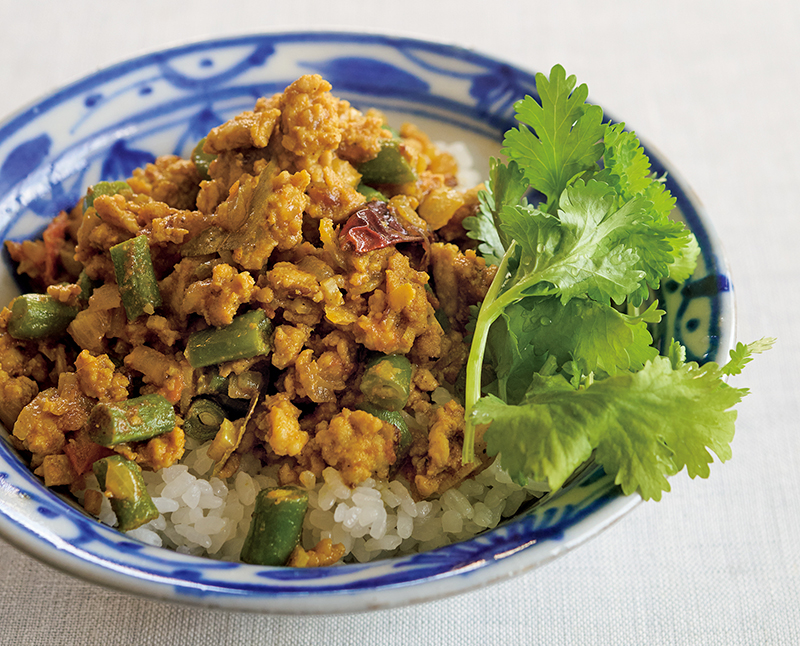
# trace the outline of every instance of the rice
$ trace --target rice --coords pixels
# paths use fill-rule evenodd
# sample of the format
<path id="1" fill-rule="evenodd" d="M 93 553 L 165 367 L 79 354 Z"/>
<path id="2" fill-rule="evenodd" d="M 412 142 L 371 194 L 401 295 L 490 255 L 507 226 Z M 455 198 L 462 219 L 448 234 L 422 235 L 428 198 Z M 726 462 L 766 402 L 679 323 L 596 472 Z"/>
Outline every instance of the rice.
<path id="1" fill-rule="evenodd" d="M 364 562 L 390 556 L 420 552 L 467 539 L 498 525 L 502 519 L 512 516 L 526 502 L 542 495 L 547 488 L 535 483 L 525 487 L 517 486 L 495 462 L 476 476 L 445 492 L 438 499 L 414 501 L 408 483 L 401 479 L 386 481 L 369 479 L 352 489 L 345 484 L 336 468 L 327 467 L 318 481 L 310 471 L 300 475 L 300 485 L 309 491 L 309 509 L 305 519 L 302 541 L 304 549 L 311 549 L 325 537 L 345 546 L 345 562 Z M 182 462 L 160 471 L 143 473 L 148 490 L 160 515 L 154 520 L 126 534 L 146 544 L 174 549 L 183 553 L 223 560 L 237 561 L 250 524 L 257 493 L 261 488 L 278 486 L 277 468 L 263 466 L 253 456 L 243 456 L 241 466 L 235 475 L 225 480 L 211 476 L 213 464 L 206 454 L 210 443 L 201 444 L 188 438 L 186 453 Z M 100 513 L 100 521 L 114 527 L 117 519 L 105 498 Z M 89 477 L 87 487 L 98 488 L 96 479 Z"/>

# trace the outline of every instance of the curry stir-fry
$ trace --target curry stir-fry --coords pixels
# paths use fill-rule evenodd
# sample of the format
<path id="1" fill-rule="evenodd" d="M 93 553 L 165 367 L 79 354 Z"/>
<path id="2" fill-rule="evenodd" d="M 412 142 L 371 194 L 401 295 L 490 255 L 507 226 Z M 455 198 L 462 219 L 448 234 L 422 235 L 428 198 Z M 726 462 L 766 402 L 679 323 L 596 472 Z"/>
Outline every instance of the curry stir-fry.
<path id="1" fill-rule="evenodd" d="M 394 131 L 378 111 L 362 112 L 330 94 L 331 86 L 319 76 L 308 75 L 209 132 L 188 159 L 167 155 L 136 171 L 126 181 L 96 183 L 71 211 L 58 214 L 39 240 L 5 243 L 35 293 L 20 295 L 0 314 L 0 418 L 45 484 L 82 490 L 86 474 L 94 474 L 115 506 L 122 530 L 147 521 L 150 512 L 124 505 L 140 485 L 139 470 L 161 470 L 181 459 L 186 436 L 212 442 L 209 451 L 218 477 L 232 476 L 245 452 L 278 466 L 281 485 L 294 485 L 307 470 L 319 477 L 325 467 L 334 466 L 348 485 L 397 474 L 406 478 L 418 499 L 442 492 L 461 481 L 481 463 L 461 465 L 464 411 L 456 398 L 435 406 L 430 394 L 440 386 L 456 389 L 468 351 L 465 338 L 470 306 L 480 303 L 496 271 L 475 255 L 460 223 L 477 209 L 477 189 L 458 187 L 456 160 L 410 123 Z M 83 505 L 95 514 L 99 501 L 88 490 Z"/>

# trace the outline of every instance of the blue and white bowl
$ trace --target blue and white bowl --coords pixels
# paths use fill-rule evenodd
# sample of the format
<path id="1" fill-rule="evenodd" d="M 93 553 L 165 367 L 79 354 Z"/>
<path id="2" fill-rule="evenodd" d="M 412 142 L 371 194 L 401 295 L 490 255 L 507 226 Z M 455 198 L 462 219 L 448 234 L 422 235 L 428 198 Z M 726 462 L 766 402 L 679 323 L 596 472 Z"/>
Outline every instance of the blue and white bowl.
<path id="1" fill-rule="evenodd" d="M 403 38 L 347 33 L 283 33 L 221 39 L 158 52 L 110 67 L 58 91 L 0 123 L 0 225 L 4 239 L 25 239 L 39 234 L 58 210 L 72 208 L 90 183 L 124 177 L 159 154 L 186 154 L 211 127 L 252 106 L 258 97 L 279 92 L 303 73 L 319 73 L 332 83 L 335 93 L 359 108 L 378 107 L 395 123 L 411 119 L 440 141 L 465 141 L 485 177 L 489 157 L 498 153 L 503 132 L 513 124 L 513 102 L 534 91 L 534 75 L 501 61 L 457 47 Z M 641 501 L 637 495 L 626 496 L 600 468 L 590 466 L 544 503 L 471 540 L 418 555 L 360 564 L 316 569 L 272 568 L 207 560 L 145 545 L 103 525 L 42 485 L 7 442 L 0 441 L 0 537 L 43 562 L 88 581 L 153 598 L 228 609 L 281 613 L 337 613 L 405 605 L 459 593 L 524 572 L 560 556 L 612 524 Z M 687 346 L 689 360 L 723 360 L 733 343 L 733 293 L 719 245 L 696 200 L 652 150 L 648 151 L 656 173 L 668 171 L 667 186 L 677 198 L 681 215 L 698 238 L 702 252 L 697 274 L 685 285 L 666 284 L 661 295 L 667 314 L 660 335 L 665 339 L 676 337 Z M 0 301 L 7 302 L 19 291 L 8 258 L 0 271 Z"/>

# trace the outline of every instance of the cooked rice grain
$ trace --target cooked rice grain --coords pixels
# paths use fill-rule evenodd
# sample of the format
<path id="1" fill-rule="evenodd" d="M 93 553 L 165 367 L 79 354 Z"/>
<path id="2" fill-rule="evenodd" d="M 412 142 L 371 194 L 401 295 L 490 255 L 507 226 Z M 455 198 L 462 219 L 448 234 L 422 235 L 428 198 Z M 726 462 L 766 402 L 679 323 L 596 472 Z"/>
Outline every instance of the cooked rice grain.
<path id="1" fill-rule="evenodd" d="M 301 475 L 300 482 L 309 492 L 309 511 L 306 516 L 302 540 L 304 549 L 312 549 L 321 539 L 328 538 L 346 547 L 345 561 L 363 562 L 389 556 L 423 551 L 471 538 L 517 512 L 525 502 L 542 495 L 547 488 L 535 483 L 524 488 L 517 485 L 495 464 L 434 500 L 414 501 L 407 483 L 398 479 L 390 481 L 367 480 L 351 490 L 342 480 L 337 469 L 328 466 L 319 482 L 309 471 Z M 278 485 L 276 468 L 264 468 L 253 456 L 244 456 L 239 471 L 226 481 L 211 476 L 212 462 L 207 455 L 208 443 L 199 446 L 190 440 L 183 462 L 157 472 L 144 472 L 145 483 L 161 516 L 141 527 L 127 532 L 128 536 L 152 545 L 173 548 L 183 553 L 236 562 L 248 530 L 258 490 Z M 116 525 L 116 519 L 108 501 L 104 499 L 100 520 L 109 525 Z M 97 481 L 90 477 L 86 486 L 97 489 Z"/>

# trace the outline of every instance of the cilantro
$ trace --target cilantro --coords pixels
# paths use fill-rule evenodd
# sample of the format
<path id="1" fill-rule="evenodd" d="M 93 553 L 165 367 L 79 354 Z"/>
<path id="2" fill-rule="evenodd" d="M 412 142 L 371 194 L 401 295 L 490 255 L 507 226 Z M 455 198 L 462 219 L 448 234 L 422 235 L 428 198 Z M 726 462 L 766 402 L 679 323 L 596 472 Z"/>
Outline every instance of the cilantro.
<path id="1" fill-rule="evenodd" d="M 740 374 L 745 365 L 753 359 L 753 354 L 758 354 L 766 351 L 772 347 L 775 342 L 775 338 L 764 338 L 747 345 L 739 342 L 734 349 L 730 351 L 730 360 L 723 368 L 723 373 L 727 376 L 734 376 Z"/>
<path id="2" fill-rule="evenodd" d="M 499 211 L 506 205 L 518 205 L 523 198 L 528 188 L 516 163 L 512 162 L 506 166 L 493 157 L 490 161 L 490 179 L 488 187 L 479 193 L 480 211 L 475 215 L 466 217 L 463 222 L 468 237 L 479 240 L 478 250 L 489 264 L 499 264 L 505 252 L 507 241 L 502 240 L 502 232 L 498 229 Z"/>
<path id="3" fill-rule="evenodd" d="M 515 105 L 520 126 L 506 133 L 503 149 L 508 165 L 492 159 L 489 182 L 479 195 L 480 211 L 463 222 L 469 236 L 479 242 L 478 251 L 499 269 L 478 311 L 469 319 L 472 338 L 465 385 L 466 426 L 462 460 L 473 461 L 475 425 L 485 424 L 488 455 L 497 455 L 514 480 L 538 479 L 557 489 L 582 462 L 593 456 L 628 494 L 638 490 L 643 497 L 658 499 L 670 487 L 666 478 L 685 468 L 691 477 L 708 475 L 712 451 L 721 461 L 729 458 L 736 414 L 732 409 L 748 391 L 728 386 L 724 379 L 739 372 L 755 353 L 767 349 L 773 340 L 737 345 L 727 365 L 686 363 L 684 348 L 674 340 L 662 358 L 653 346 L 648 326 L 657 323 L 663 314 L 650 295 L 667 276 L 684 281 L 694 271 L 699 249 L 689 229 L 669 217 L 676 203 L 661 178 L 655 177 L 639 140 L 621 124 L 603 123 L 601 108 L 586 104 L 588 90 L 556 65 L 549 76 L 536 75 L 540 101 L 527 97 Z M 529 204 L 524 197 L 531 189 L 543 195 L 542 204 Z"/>
<path id="4" fill-rule="evenodd" d="M 520 127 L 509 130 L 505 135 L 503 153 L 519 164 L 531 187 L 545 195 L 549 205 L 557 203 L 558 197 L 568 184 L 582 173 L 594 169 L 603 152 L 603 138 L 605 127 L 602 123 L 602 108 L 585 103 L 589 91 L 584 83 L 575 89 L 576 80 L 574 76 L 567 77 L 563 67 L 556 65 L 548 78 L 541 74 L 536 75 L 537 88 L 542 104 L 529 96 L 516 103 L 515 108 Z"/>
<path id="5" fill-rule="evenodd" d="M 474 410 L 477 423 L 491 422 L 485 436 L 490 454 L 501 453 L 503 465 L 516 480 L 523 481 L 528 477 L 548 482 L 552 488 L 559 488 L 569 475 L 594 452 L 596 461 L 609 473 L 616 474 L 616 481 L 627 495 L 638 490 L 644 498 L 660 499 L 662 491 L 669 491 L 668 477 L 686 468 L 690 476 L 708 477 L 711 449 L 723 462 L 731 456 L 729 444 L 733 437 L 736 413 L 730 410 L 747 392 L 728 386 L 721 378 L 722 372 L 716 364 L 687 363 L 675 370 L 667 357 L 657 357 L 638 372 L 626 373 L 595 382 L 583 389 L 575 389 L 562 378 L 554 377 L 542 384 L 539 379 L 519 406 L 509 406 L 494 396 L 483 397 Z"/>

